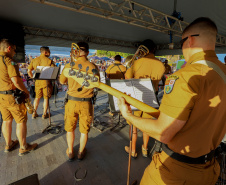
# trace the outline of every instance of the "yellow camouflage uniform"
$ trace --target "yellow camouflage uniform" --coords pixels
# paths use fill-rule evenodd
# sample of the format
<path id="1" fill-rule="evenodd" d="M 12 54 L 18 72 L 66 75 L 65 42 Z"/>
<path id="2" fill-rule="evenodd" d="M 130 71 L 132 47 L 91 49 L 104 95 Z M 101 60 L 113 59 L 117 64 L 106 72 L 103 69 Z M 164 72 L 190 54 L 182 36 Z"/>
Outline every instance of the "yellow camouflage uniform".
<path id="1" fill-rule="evenodd" d="M 126 67 L 122 65 L 120 61 L 115 61 L 115 63 L 110 65 L 105 72 L 106 72 L 109 79 L 125 79 L 125 76 L 124 75 L 126 71 Z"/>
<path id="2" fill-rule="evenodd" d="M 169 116 L 179 120 L 187 121 L 183 128 L 178 132 L 168 144 L 169 148 L 176 153 L 190 157 L 195 158 L 205 155 L 216 149 L 222 140 L 226 132 L 226 111 L 225 107 L 226 103 L 226 85 L 221 77 L 211 68 L 202 64 L 193 64 L 194 62 L 202 60 L 208 60 L 220 67 L 224 74 L 226 74 L 226 68 L 218 59 L 214 51 L 205 51 L 194 54 L 190 59 L 184 68 L 176 72 L 167 78 L 165 86 L 165 91 L 160 108 L 160 111 Z M 220 171 L 219 165 L 215 158 L 203 164 L 190 164 L 178 161 L 169 156 L 164 152 L 162 152 L 154 155 L 151 164 L 146 168 L 140 185 L 152 185 L 156 184 L 161 185 L 177 184 L 196 185 L 215 185 Z"/>
<path id="3" fill-rule="evenodd" d="M 27 119 L 27 110 L 24 104 L 25 103 L 17 104 L 16 104 L 14 96 L 11 94 L 0 94 L 0 110 L 2 115 L 3 121 L 7 121 L 12 119 L 13 118 L 15 119 L 16 123 L 26 123 Z M 11 80 L 12 77 L 20 77 L 19 68 L 19 67 L 16 62 L 15 62 L 3 52 L 0 52 L 0 90 L 3 91 L 15 90 L 16 88 Z"/>
<path id="4" fill-rule="evenodd" d="M 44 99 L 52 97 L 51 96 L 53 88 L 50 80 L 36 80 L 35 82 L 35 86 L 36 98 L 41 98 L 43 96 Z M 53 61 L 47 57 L 43 54 L 40 55 L 40 56 L 32 60 L 29 66 L 28 65 L 28 69 L 32 71 L 32 70 L 36 70 L 37 66 L 49 66 L 54 67 Z M 47 90 L 47 83 L 48 85 L 48 93 Z"/>
<path id="5" fill-rule="evenodd" d="M 68 132 L 73 132 L 76 128 L 77 121 L 79 116 L 79 130 L 80 132 L 85 134 L 89 132 L 91 123 L 93 119 L 93 106 L 91 101 L 80 101 L 68 100 L 68 101 L 65 106 L 65 130 Z M 62 73 L 60 76 L 60 83 L 62 84 L 66 84 L 64 83 L 68 82 L 68 90 L 67 94 L 73 97 L 80 98 L 92 98 L 93 96 L 93 89 L 88 89 L 84 87 L 83 87 L 82 91 L 78 92 L 77 89 L 82 86 L 77 82 L 74 79 L 65 77 L 65 76 L 62 71 Z M 82 69 L 81 71 L 85 72 L 87 65 L 89 68 L 88 73 L 92 73 L 92 69 L 96 69 L 96 68 L 93 64 L 88 61 L 86 57 L 82 56 L 77 59 L 77 61 L 73 67 L 74 69 L 78 69 L 78 64 L 82 64 Z M 65 68 L 71 68 L 70 64 L 66 64 Z"/>
<path id="6" fill-rule="evenodd" d="M 125 76 L 126 79 L 130 79 L 133 78 L 138 79 L 147 78 L 151 78 L 155 91 L 158 91 L 158 85 L 165 71 L 165 68 L 162 62 L 156 58 L 155 58 L 154 54 L 152 54 L 150 53 L 144 57 L 133 62 L 135 63 L 126 71 Z M 141 111 L 134 111 L 134 115 L 145 118 L 152 118 L 152 116 Z"/>

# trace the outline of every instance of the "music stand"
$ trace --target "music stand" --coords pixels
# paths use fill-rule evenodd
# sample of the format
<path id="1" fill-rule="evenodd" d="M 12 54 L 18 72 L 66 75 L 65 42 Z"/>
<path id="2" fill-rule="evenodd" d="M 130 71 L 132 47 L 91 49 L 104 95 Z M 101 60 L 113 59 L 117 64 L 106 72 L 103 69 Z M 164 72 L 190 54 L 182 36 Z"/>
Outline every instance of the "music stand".
<path id="1" fill-rule="evenodd" d="M 54 83 L 57 78 L 59 73 L 59 69 L 61 68 L 57 67 L 43 66 L 38 66 L 34 75 L 34 79 L 37 80 L 46 80 L 47 92 L 47 96 L 49 91 L 48 85 L 48 81 L 54 80 Z M 51 122 L 50 114 L 50 110 L 49 97 L 47 97 L 48 101 L 48 107 L 49 119 L 49 123 L 42 131 L 43 134 L 46 130 L 48 133 L 54 134 L 58 134 L 61 133 L 61 129 L 60 131 L 61 126 L 57 125 L 53 125 Z M 53 133 L 49 132 L 51 130 L 55 130 L 55 133 Z"/>
<path id="2" fill-rule="evenodd" d="M 145 103 L 150 106 L 158 109 L 159 105 L 155 92 L 151 79 L 150 78 L 148 79 L 125 79 L 111 79 L 107 80 L 107 85 L 108 85 L 122 92 L 125 92 L 129 94 L 140 101 Z M 112 96 L 113 95 L 108 94 L 109 98 L 109 101 L 111 112 L 116 113 L 118 113 L 119 119 L 119 120 L 116 125 L 111 128 L 111 130 L 112 130 L 120 124 L 120 111 L 117 104 L 117 98 Z M 131 105 L 132 111 L 137 111 L 138 109 L 132 106 Z"/>
<path id="3" fill-rule="evenodd" d="M 96 122 L 99 121 L 97 122 L 102 123 L 97 119 L 95 119 L 94 112 L 95 104 L 97 97 L 98 92 L 98 88 L 94 88 L 94 92 L 95 100 L 93 104 L 93 119 L 91 125 L 91 127 L 99 131 L 99 132 L 103 132 L 104 131 L 98 128 L 94 125 L 94 121 L 97 120 Z M 99 72 L 100 76 L 100 82 L 107 84 L 106 83 L 106 73 L 104 71 L 100 71 L 102 72 Z"/>
<path id="4" fill-rule="evenodd" d="M 60 108 L 59 107 L 63 108 L 64 106 L 64 105 L 57 107 L 56 104 L 58 102 L 62 102 L 62 103 L 65 101 L 56 101 L 56 94 L 59 92 L 57 90 L 58 84 L 56 85 L 57 80 L 55 81 L 54 82 L 54 90 L 53 88 L 54 92 L 54 98 L 53 103 L 54 103 L 56 108 Z M 61 74 L 65 66 L 63 65 L 59 65 L 59 73 L 58 73 L 57 77 L 58 79 L 58 75 Z"/>

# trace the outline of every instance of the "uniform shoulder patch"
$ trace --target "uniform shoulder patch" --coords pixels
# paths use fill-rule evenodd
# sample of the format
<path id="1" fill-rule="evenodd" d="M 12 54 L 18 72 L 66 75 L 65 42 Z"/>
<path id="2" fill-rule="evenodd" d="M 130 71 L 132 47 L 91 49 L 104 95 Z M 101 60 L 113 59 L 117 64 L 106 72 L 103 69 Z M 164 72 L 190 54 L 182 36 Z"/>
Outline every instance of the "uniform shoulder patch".
<path id="1" fill-rule="evenodd" d="M 175 75 L 170 75 L 166 80 L 165 84 L 165 88 L 164 89 L 166 94 L 170 94 L 172 92 L 174 85 L 176 81 L 179 77 Z"/>
<path id="2" fill-rule="evenodd" d="M 11 65 L 17 65 L 17 63 L 13 61 L 11 61 Z"/>

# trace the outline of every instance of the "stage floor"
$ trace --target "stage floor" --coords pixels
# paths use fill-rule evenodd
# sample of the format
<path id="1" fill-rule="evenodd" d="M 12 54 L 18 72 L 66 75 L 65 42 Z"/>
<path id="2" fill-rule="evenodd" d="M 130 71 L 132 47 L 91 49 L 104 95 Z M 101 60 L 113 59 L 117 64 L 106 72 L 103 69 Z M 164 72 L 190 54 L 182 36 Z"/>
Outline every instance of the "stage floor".
<path id="1" fill-rule="evenodd" d="M 95 106 L 95 120 L 94 124 L 97 128 L 92 128 L 89 134 L 89 139 L 86 147 L 87 149 L 87 154 L 84 160 L 79 162 L 79 161 L 68 162 L 66 154 L 67 145 L 66 140 L 66 132 L 64 131 L 57 135 L 53 135 L 46 133 L 42 133 L 42 131 L 50 121 L 47 119 L 43 121 L 41 117 L 43 109 L 42 106 L 43 101 L 41 101 L 37 112 L 39 117 L 34 120 L 31 119 L 31 115 L 28 115 L 28 119 L 27 126 L 28 130 L 27 135 L 27 142 L 32 143 L 37 142 L 39 145 L 36 150 L 24 156 L 18 157 L 19 147 L 8 153 L 4 153 L 5 142 L 3 136 L 0 139 L 0 185 L 6 185 L 33 174 L 37 173 L 41 185 L 72 185 L 76 184 L 80 185 L 125 185 L 127 180 L 128 156 L 124 150 L 124 146 L 129 145 L 129 126 L 122 117 L 120 120 L 122 122 L 111 131 L 112 127 L 118 123 L 118 114 L 113 117 L 109 115 L 108 101 L 108 97 L 106 93 L 102 91 L 99 91 L 96 105 Z M 141 153 L 142 137 L 142 133 L 138 132 L 137 150 L 139 158 L 131 160 L 131 169 L 130 182 L 137 180 L 139 183 L 145 169 L 152 160 L 149 158 L 143 158 Z M 54 95 L 50 100 L 51 114 L 52 124 L 56 124 L 64 127 L 64 108 L 62 108 L 65 92 L 58 92 L 55 103 Z M 79 147 L 79 140 L 80 134 L 77 128 L 74 147 L 76 155 Z M 79 169 L 77 176 L 79 178 L 83 177 L 86 169 L 87 172 L 86 177 L 80 181 L 76 181 L 74 177 L 74 172 Z M 17 124 L 13 121 L 13 128 L 12 139 L 16 139 L 15 129 Z M 149 149 L 153 146 L 154 140 L 150 138 Z"/>

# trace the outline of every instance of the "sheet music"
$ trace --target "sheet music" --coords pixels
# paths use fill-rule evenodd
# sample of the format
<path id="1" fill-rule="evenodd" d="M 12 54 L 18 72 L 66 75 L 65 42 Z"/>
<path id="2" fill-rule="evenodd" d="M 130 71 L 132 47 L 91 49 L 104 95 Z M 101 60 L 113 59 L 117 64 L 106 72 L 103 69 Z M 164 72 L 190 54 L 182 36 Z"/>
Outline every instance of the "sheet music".
<path id="1" fill-rule="evenodd" d="M 33 73 L 33 77 L 34 79 L 47 80 L 56 80 L 58 75 L 59 69 L 59 67 L 42 66 L 37 66 L 37 67 L 34 74 Z"/>
<path id="2" fill-rule="evenodd" d="M 106 83 L 105 72 L 101 71 L 103 72 L 100 72 L 100 82 L 107 84 Z"/>
<path id="3" fill-rule="evenodd" d="M 37 66 L 36 71 L 34 72 L 39 73 L 41 73 L 42 68 L 44 68 L 44 66 Z"/>
<path id="4" fill-rule="evenodd" d="M 52 67 L 46 66 L 48 67 L 43 67 L 41 71 L 40 77 L 39 78 L 47 79 L 51 79 L 54 69 L 54 67 Z"/>
<path id="5" fill-rule="evenodd" d="M 155 108 L 159 107 L 155 94 L 151 80 L 146 80 L 140 79 L 142 80 L 133 80 L 132 82 L 134 87 L 135 97 L 137 99 L 141 101 L 146 103 L 146 104 L 151 106 Z"/>
<path id="6" fill-rule="evenodd" d="M 60 68 L 60 74 L 61 74 L 65 66 L 66 65 L 61 65 Z"/>
<path id="7" fill-rule="evenodd" d="M 59 69 L 59 67 L 53 67 L 53 72 L 51 78 L 52 79 L 54 79 L 54 81 L 57 77 Z"/>
<path id="8" fill-rule="evenodd" d="M 112 80 L 111 82 L 111 87 L 112 87 L 124 93 L 125 91 L 127 95 L 129 94 L 132 96 L 130 97 L 136 98 L 135 95 L 133 88 L 132 82 L 129 80 L 120 80 L 120 83 L 118 80 L 114 82 Z M 119 108 L 117 103 L 117 99 L 114 95 L 113 97 L 114 104 L 115 106 L 115 110 L 118 111 L 119 111 Z M 131 106 L 132 110 L 133 110 L 137 109 L 135 107 Z"/>
<path id="9" fill-rule="evenodd" d="M 33 78 L 36 78 L 37 75 L 39 78 L 39 73 L 40 75 L 42 68 L 45 66 L 37 66 L 36 70 L 32 72 L 33 74 Z"/>
<path id="10" fill-rule="evenodd" d="M 127 95 L 130 94 L 132 95 L 130 96 L 152 107 L 157 108 L 159 107 L 159 105 L 156 98 L 154 89 L 152 84 L 151 79 L 132 79 L 128 80 L 110 80 L 110 86 L 124 93 L 125 91 Z M 119 111 L 118 105 L 117 102 L 117 98 L 113 96 L 113 102 L 115 110 L 115 111 Z M 131 105 L 132 110 L 138 110 L 138 109 L 132 106 Z M 110 103 L 112 103 L 111 100 Z"/>

